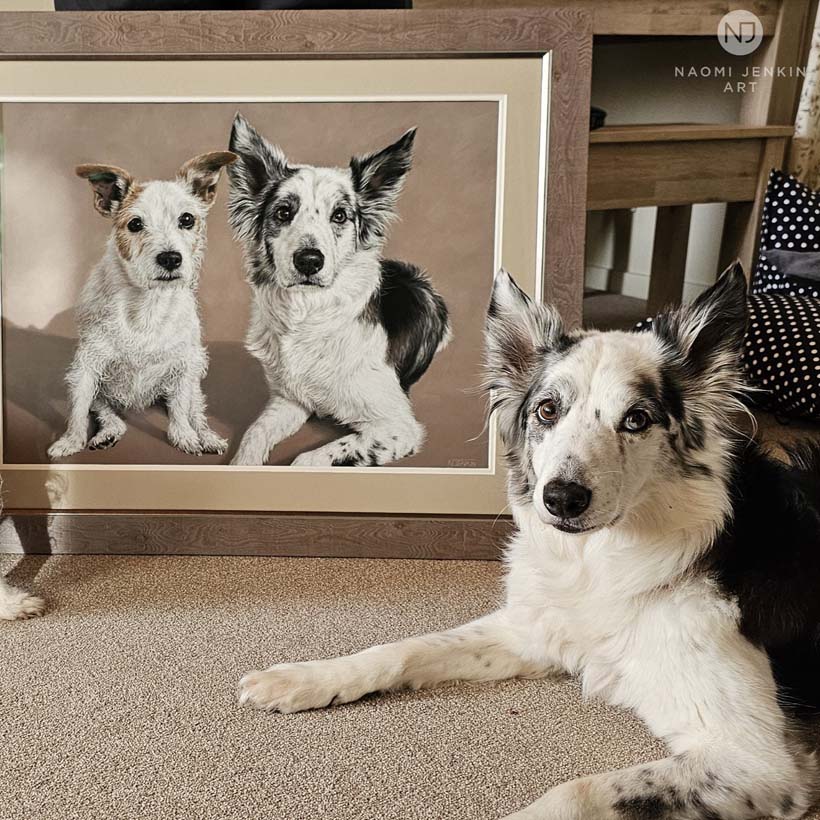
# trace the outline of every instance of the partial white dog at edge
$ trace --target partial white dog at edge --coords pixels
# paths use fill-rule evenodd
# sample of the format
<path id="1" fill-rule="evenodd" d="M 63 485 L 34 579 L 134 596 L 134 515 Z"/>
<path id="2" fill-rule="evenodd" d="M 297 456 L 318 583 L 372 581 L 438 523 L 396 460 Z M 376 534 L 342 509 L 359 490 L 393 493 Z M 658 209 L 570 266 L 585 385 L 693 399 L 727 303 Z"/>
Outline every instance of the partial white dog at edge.
<path id="1" fill-rule="evenodd" d="M 245 346 L 262 365 L 269 388 L 269 402 L 244 435 L 232 463 L 238 465 L 263 465 L 276 445 L 297 431 L 312 415 L 333 418 L 354 432 L 297 457 L 294 466 L 379 466 L 411 455 L 421 447 L 425 432 L 414 414 L 409 392 L 451 336 L 447 307 L 424 272 L 412 264 L 381 258 L 387 225 L 395 216 L 396 203 L 411 165 L 415 130 L 410 130 L 388 148 L 363 157 L 354 157 L 345 169 L 293 164 L 238 113 L 231 132 L 230 147 L 240 158 L 227 170 L 231 181 L 229 216 L 236 235 L 244 245 L 248 277 L 253 296 L 252 315 Z"/>
<path id="2" fill-rule="evenodd" d="M 0 574 L 0 620 L 22 620 L 40 616 L 44 614 L 46 606 L 43 599 L 12 586 L 8 583 L 2 574 Z"/>
<path id="3" fill-rule="evenodd" d="M 75 356 L 66 377 L 69 388 L 70 412 L 66 433 L 47 450 L 52 461 L 84 450 L 113 447 L 127 431 L 122 415 L 128 410 L 142 410 L 163 399 L 169 415 L 168 439 L 176 448 L 194 455 L 225 452 L 228 443 L 209 427 L 201 382 L 207 372 L 208 356 L 203 343 L 197 296 L 199 276 L 206 245 L 206 218 L 215 198 L 221 169 L 236 159 L 233 153 L 221 151 L 199 155 L 181 166 L 174 180 L 139 183 L 125 170 L 109 165 L 80 165 L 75 172 L 92 184 L 95 210 L 114 221 L 104 254 L 85 284 L 76 311 L 79 336 Z M 96 432 L 88 439 L 89 414 L 96 418 Z"/>
<path id="4" fill-rule="evenodd" d="M 817 796 L 818 767 L 791 708 L 820 702 L 820 514 L 820 447 L 793 452 L 790 465 L 774 461 L 733 429 L 742 383 L 738 361 L 747 318 L 745 277 L 737 265 L 689 306 L 657 316 L 650 332 L 564 331 L 556 311 L 531 301 L 503 271 L 496 279 L 487 322 L 488 381 L 509 468 L 509 493 L 517 530 L 507 549 L 506 600 L 495 613 L 451 630 L 371 648 L 347 657 L 279 665 L 246 674 L 240 684 L 240 703 L 286 713 L 347 703 L 379 690 L 429 687 L 455 680 L 480 681 L 570 673 L 579 676 L 584 692 L 633 711 L 669 748 L 669 757 L 620 770 L 584 776 L 556 787 L 510 817 L 520 820 L 748 820 L 765 816 L 794 820 L 803 816 Z"/>

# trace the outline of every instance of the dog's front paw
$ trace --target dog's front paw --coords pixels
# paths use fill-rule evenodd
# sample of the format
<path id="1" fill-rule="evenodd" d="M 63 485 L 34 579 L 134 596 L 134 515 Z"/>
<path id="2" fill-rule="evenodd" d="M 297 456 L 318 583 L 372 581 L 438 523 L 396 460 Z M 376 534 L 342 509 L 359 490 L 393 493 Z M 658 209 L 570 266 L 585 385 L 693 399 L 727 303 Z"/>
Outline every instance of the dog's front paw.
<path id="1" fill-rule="evenodd" d="M 86 446 L 86 440 L 77 436 L 64 435 L 49 447 L 47 452 L 49 459 L 54 460 L 67 457 L 83 450 Z"/>
<path id="2" fill-rule="evenodd" d="M 168 439 L 173 446 L 182 451 L 193 455 L 200 456 L 203 452 L 203 448 L 198 434 L 191 428 L 182 428 L 172 425 L 168 428 Z"/>
<path id="3" fill-rule="evenodd" d="M 227 449 L 228 445 L 228 441 L 220 436 L 214 431 L 208 428 L 199 431 L 199 441 L 203 453 L 218 454 L 224 453 Z"/>
<path id="4" fill-rule="evenodd" d="M 332 457 L 326 452 L 322 452 L 321 448 L 303 453 L 296 457 L 290 466 L 313 467 L 327 467 L 332 466 Z"/>
<path id="5" fill-rule="evenodd" d="M 305 710 L 328 707 L 335 702 L 342 702 L 338 685 L 329 674 L 324 673 L 320 670 L 325 664 L 321 662 L 276 665 L 268 670 L 248 672 L 241 680 L 239 686 L 239 705 L 250 705 L 256 708 L 271 711 L 278 711 L 286 714 Z"/>
<path id="6" fill-rule="evenodd" d="M 29 594 L 23 591 L 12 588 L 0 595 L 0 619 L 11 620 L 24 620 L 44 615 L 46 605 L 43 599 Z"/>
<path id="7" fill-rule="evenodd" d="M 123 435 L 107 431 L 100 431 L 89 441 L 88 446 L 89 450 L 108 449 L 116 445 L 121 439 Z"/>
<path id="8" fill-rule="evenodd" d="M 254 452 L 249 448 L 244 448 L 241 446 L 229 463 L 234 466 L 263 466 L 266 461 L 266 456 Z"/>

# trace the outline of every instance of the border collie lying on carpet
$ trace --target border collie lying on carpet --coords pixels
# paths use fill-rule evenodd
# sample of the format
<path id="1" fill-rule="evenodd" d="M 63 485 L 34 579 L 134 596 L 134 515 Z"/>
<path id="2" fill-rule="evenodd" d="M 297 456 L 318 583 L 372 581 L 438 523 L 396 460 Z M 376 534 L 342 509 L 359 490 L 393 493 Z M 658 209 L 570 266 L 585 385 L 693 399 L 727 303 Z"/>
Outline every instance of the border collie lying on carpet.
<path id="1" fill-rule="evenodd" d="M 568 672 L 579 676 L 585 692 L 634 711 L 668 745 L 670 756 L 652 763 L 580 778 L 556 787 L 512 817 L 557 820 L 637 819 L 736 820 L 766 816 L 800 818 L 816 796 L 817 764 L 799 737 L 791 709 L 820 701 L 820 451 L 810 448 L 793 453 L 791 466 L 773 461 L 732 429 L 742 387 L 737 360 L 746 322 L 746 285 L 742 271 L 735 265 L 690 306 L 658 316 L 651 332 L 565 332 L 554 309 L 533 303 L 503 271 L 496 279 L 487 324 L 487 372 L 509 467 L 509 493 L 518 530 L 508 548 L 507 600 L 497 612 L 455 629 L 372 648 L 348 657 L 281 665 L 247 674 L 241 681 L 241 702 L 287 713 L 350 702 L 377 690 L 427 687 L 456 679 L 480 681 Z"/>

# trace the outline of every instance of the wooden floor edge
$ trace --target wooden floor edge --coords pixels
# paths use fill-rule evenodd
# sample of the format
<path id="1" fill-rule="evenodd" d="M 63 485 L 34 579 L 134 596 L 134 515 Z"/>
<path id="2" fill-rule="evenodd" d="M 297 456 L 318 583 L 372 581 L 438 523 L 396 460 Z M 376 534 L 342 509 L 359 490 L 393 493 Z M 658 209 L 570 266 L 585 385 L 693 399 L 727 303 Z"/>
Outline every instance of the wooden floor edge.
<path id="1" fill-rule="evenodd" d="M 0 553 L 29 554 L 196 555 L 437 559 L 496 560 L 514 528 L 510 518 L 445 516 L 366 516 L 233 513 L 87 512 L 20 511 L 6 510 L 0 520 Z"/>

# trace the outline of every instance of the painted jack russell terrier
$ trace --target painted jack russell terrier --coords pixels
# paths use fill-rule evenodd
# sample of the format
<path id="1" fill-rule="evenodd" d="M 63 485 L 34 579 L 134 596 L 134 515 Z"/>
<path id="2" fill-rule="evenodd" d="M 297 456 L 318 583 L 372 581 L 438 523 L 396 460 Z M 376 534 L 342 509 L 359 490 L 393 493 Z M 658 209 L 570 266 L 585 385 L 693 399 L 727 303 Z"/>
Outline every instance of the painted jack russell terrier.
<path id="1" fill-rule="evenodd" d="M 228 170 L 231 183 L 229 210 L 231 224 L 245 247 L 248 276 L 253 294 L 252 316 L 246 343 L 249 352 L 261 362 L 271 392 L 267 406 L 245 434 L 232 463 L 242 465 L 264 465 L 273 446 L 298 430 L 312 414 L 331 418 L 351 428 L 353 432 L 296 458 L 293 465 L 314 466 L 351 465 L 383 465 L 414 453 L 422 443 L 425 431 L 414 415 L 408 392 L 451 336 L 447 308 L 424 273 L 413 265 L 380 258 L 387 226 L 395 214 L 396 202 L 411 164 L 414 129 L 380 152 L 352 159 L 346 169 L 291 164 L 280 149 L 266 140 L 240 115 L 236 115 L 229 146 L 239 159 Z"/>
<path id="2" fill-rule="evenodd" d="M 224 151 L 202 154 L 183 164 L 172 181 L 137 182 L 123 169 L 107 165 L 80 165 L 75 173 L 91 182 L 96 210 L 114 221 L 104 254 L 86 282 L 76 312 L 79 336 L 75 357 L 66 377 L 70 396 L 70 413 L 66 433 L 48 449 L 50 459 L 64 458 L 85 448 L 98 449 L 114 446 L 126 432 L 123 411 L 144 409 L 160 400 L 165 401 L 169 418 L 168 439 L 175 447 L 190 454 L 223 453 L 228 444 L 209 427 L 201 382 L 207 371 L 207 354 L 203 345 L 197 297 L 199 274 L 206 246 L 206 218 L 215 198 L 221 169 L 235 160 L 235 154 Z M 89 413 L 96 417 L 97 431 L 88 439 Z"/>

